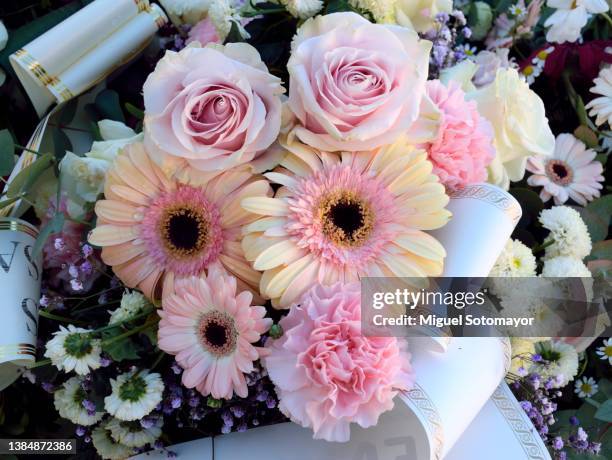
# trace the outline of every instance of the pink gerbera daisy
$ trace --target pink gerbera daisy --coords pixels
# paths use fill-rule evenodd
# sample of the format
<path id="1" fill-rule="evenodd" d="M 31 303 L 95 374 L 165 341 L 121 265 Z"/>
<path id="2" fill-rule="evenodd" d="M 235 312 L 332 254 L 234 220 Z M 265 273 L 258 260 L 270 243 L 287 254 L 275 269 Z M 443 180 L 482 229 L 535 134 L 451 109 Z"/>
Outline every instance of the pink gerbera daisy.
<path id="1" fill-rule="evenodd" d="M 438 241 L 424 231 L 444 226 L 451 214 L 444 209 L 448 201 L 444 187 L 432 173 L 432 166 L 423 150 L 416 150 L 403 140 L 371 153 L 344 153 L 340 155 L 315 152 L 307 148 L 288 154 L 281 163 L 282 168 L 265 176 L 282 186 L 274 198 L 264 197 L 245 198 L 241 204 L 247 210 L 263 217 L 244 228 L 245 236 L 242 242 L 247 260 L 253 261 L 254 269 L 264 270 L 260 284 L 261 296 L 271 298 L 275 307 L 288 307 L 310 286 L 316 283 L 329 284 L 355 281 L 364 276 L 434 276 L 441 275 L 445 250 Z"/>
<path id="2" fill-rule="evenodd" d="M 434 166 L 434 173 L 438 175 L 442 183 L 450 190 L 460 189 L 467 185 L 487 181 L 487 167 L 494 157 L 495 151 L 493 144 L 493 131 L 489 122 L 479 114 L 475 101 L 465 101 L 465 94 L 456 83 L 451 82 L 448 87 L 437 80 L 427 81 L 427 93 L 441 113 L 441 122 L 437 136 L 434 140 L 426 144 L 425 147 Z"/>
<path id="3" fill-rule="evenodd" d="M 540 197 L 544 203 L 552 198 L 557 206 L 564 203 L 570 198 L 579 204 L 584 206 L 595 198 L 600 196 L 600 192 L 604 178 L 602 174 L 603 168 L 601 162 L 595 160 L 596 154 L 595 150 L 587 149 L 584 143 L 576 138 L 571 134 L 565 133 L 557 136 L 553 155 L 549 157 L 534 156 L 528 159 L 526 169 L 532 173 L 526 182 L 532 186 L 542 186 Z"/>
<path id="4" fill-rule="evenodd" d="M 211 395 L 215 398 L 230 399 L 234 393 L 243 398 L 249 394 L 244 374 L 254 371 L 253 362 L 261 357 L 263 349 L 253 345 L 271 326 L 272 320 L 264 318 L 266 311 L 263 306 L 251 306 L 252 295 L 248 290 L 237 294 L 237 284 L 235 278 L 216 270 L 210 270 L 207 276 L 177 280 L 173 294 L 166 296 L 163 301 L 163 308 L 159 312 L 161 319 L 158 332 L 158 342 L 160 349 L 176 356 L 176 360 L 183 369 L 182 384 L 188 388 L 196 388 L 204 395 Z"/>
<path id="5" fill-rule="evenodd" d="M 241 209 L 240 203 L 243 198 L 256 196 L 265 197 L 271 193 L 268 182 L 262 177 L 253 176 L 246 168 L 230 170 L 199 184 L 183 183 L 165 173 L 150 159 L 142 144 L 130 144 L 119 154 L 107 174 L 105 186 L 105 199 L 96 202 L 97 225 L 88 238 L 91 243 L 102 247 L 102 259 L 128 287 L 139 288 L 150 298 L 159 297 L 160 288 L 169 293 L 175 278 L 195 276 L 212 267 L 221 267 L 238 278 L 242 286 L 256 289 L 260 276 L 245 260 L 240 243 L 242 227 L 258 217 Z"/>
<path id="6" fill-rule="evenodd" d="M 393 337 L 368 337 L 361 334 L 361 320 L 360 287 L 359 283 L 344 284 L 338 283 L 332 286 L 315 285 L 300 298 L 298 304 L 292 306 L 288 315 L 280 321 L 284 334 L 280 339 L 267 341 L 266 346 L 271 352 L 264 359 L 264 363 L 277 392 L 280 410 L 294 422 L 313 429 L 315 439 L 344 442 L 350 438 L 350 423 L 356 423 L 365 428 L 376 425 L 380 415 L 394 407 L 393 399 L 399 392 L 411 389 L 414 381 L 407 345 L 404 339 Z"/>

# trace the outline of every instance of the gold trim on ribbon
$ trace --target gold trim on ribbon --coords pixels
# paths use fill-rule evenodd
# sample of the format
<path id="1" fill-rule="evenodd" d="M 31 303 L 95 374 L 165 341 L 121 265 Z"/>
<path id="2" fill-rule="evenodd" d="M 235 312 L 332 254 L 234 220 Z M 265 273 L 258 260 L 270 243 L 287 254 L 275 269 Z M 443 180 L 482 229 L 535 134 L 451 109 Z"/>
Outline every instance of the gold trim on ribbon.
<path id="1" fill-rule="evenodd" d="M 433 402 L 421 386 L 415 382 L 414 387 L 410 390 L 402 393 L 414 404 L 414 407 L 419 411 L 421 416 L 426 420 L 429 433 L 433 437 L 432 456 L 435 460 L 442 459 L 442 453 L 444 442 L 444 437 L 441 419 L 438 411 Z"/>
<path id="2" fill-rule="evenodd" d="M 147 11 L 146 12 L 150 11 L 150 7 L 149 2 L 148 0 L 134 0 L 135 3 L 138 9 L 138 13 Z"/>
<path id="3" fill-rule="evenodd" d="M 36 355 L 36 348 L 34 345 L 27 343 L 17 343 L 19 344 L 14 344 L 0 345 L 0 361 L 8 357 L 18 355 L 30 356 L 35 357 Z"/>
<path id="4" fill-rule="evenodd" d="M 43 86 L 53 85 L 57 83 L 58 81 L 57 77 L 50 75 L 39 62 L 30 55 L 26 50 L 22 48 L 14 53 L 17 59 L 23 63 L 27 68 Z"/>
<path id="5" fill-rule="evenodd" d="M 515 225 L 518 222 L 522 214 L 520 206 L 516 206 L 516 203 L 511 196 L 494 186 L 489 184 L 480 184 L 467 186 L 465 188 L 454 191 L 449 194 L 450 198 L 463 198 L 474 199 L 488 203 L 498 208 L 508 216 Z"/>
<path id="6" fill-rule="evenodd" d="M 11 231 L 24 233 L 34 238 L 38 238 L 39 230 L 23 221 L 11 218 L 0 218 L 0 231 Z"/>

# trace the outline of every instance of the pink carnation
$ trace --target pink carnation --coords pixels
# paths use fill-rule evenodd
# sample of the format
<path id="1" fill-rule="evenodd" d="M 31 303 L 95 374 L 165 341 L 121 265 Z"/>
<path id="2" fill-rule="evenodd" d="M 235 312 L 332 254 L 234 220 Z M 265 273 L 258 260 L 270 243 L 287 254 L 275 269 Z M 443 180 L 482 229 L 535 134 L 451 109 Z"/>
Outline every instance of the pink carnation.
<path id="1" fill-rule="evenodd" d="M 411 389 L 414 381 L 406 341 L 393 337 L 364 337 L 361 332 L 360 284 L 354 283 L 345 285 L 338 283 L 331 286 L 314 285 L 280 322 L 284 333 L 280 339 L 268 341 L 266 345 L 271 352 L 263 361 L 275 386 L 281 411 L 296 423 L 313 429 L 315 439 L 345 442 L 350 438 L 350 423 L 354 422 L 365 428 L 376 425 L 379 416 L 394 407 L 393 399 L 399 391 Z"/>
<path id="2" fill-rule="evenodd" d="M 475 101 L 465 101 L 465 94 L 456 83 L 451 82 L 447 88 L 438 80 L 427 81 L 427 94 L 440 111 L 442 116 L 441 125 L 436 139 L 425 146 L 428 152 L 430 161 L 434 164 L 434 173 L 439 177 L 441 182 L 450 190 L 460 189 L 467 185 L 485 181 L 487 177 L 487 167 L 494 157 L 495 151 L 492 143 L 493 137 L 493 131 L 490 123 L 479 114 Z"/>

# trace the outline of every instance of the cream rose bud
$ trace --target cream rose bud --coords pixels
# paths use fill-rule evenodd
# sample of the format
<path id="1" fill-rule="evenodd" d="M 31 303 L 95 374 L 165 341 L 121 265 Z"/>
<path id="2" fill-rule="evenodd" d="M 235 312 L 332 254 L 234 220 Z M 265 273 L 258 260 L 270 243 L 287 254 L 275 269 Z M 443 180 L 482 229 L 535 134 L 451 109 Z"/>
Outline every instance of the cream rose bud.
<path id="1" fill-rule="evenodd" d="M 413 28 L 418 32 L 425 32 L 432 28 L 435 22 L 435 16 L 439 13 L 451 13 L 453 6 L 452 0 L 397 0 L 395 6 L 397 23 L 403 26 Z"/>
<path id="2" fill-rule="evenodd" d="M 508 189 L 510 181 L 520 181 L 524 176 L 527 157 L 534 155 L 552 155 L 555 144 L 555 138 L 549 127 L 543 102 L 536 93 L 529 89 L 527 83 L 520 78 L 518 72 L 513 68 L 498 69 L 494 82 L 468 94 L 469 98 L 476 100 L 479 112 L 492 124 L 494 131 L 494 145 L 496 149 L 496 155 L 489 167 L 489 177 L 488 181 L 503 188 Z"/>
<path id="3" fill-rule="evenodd" d="M 281 122 L 281 103 L 280 96 L 284 91 L 280 79 L 270 74 L 255 48 L 245 43 L 231 43 L 224 46 L 210 43 L 206 48 L 188 47 L 178 52 L 168 51 L 144 83 L 145 118 L 144 123 L 145 143 L 154 159 L 161 165 L 169 160 L 185 160 L 193 167 L 202 171 L 217 171 L 248 162 L 256 158 L 277 139 Z"/>
<path id="4" fill-rule="evenodd" d="M 408 130 L 417 118 L 428 72 L 428 58 L 432 43 L 419 39 L 415 31 L 395 25 L 373 24 L 356 13 L 335 13 L 308 19 L 298 30 L 292 44 L 292 54 L 289 60 L 290 88 L 288 107 L 297 120 L 292 132 L 304 143 L 324 151 L 355 151 L 371 149 L 391 143 Z"/>

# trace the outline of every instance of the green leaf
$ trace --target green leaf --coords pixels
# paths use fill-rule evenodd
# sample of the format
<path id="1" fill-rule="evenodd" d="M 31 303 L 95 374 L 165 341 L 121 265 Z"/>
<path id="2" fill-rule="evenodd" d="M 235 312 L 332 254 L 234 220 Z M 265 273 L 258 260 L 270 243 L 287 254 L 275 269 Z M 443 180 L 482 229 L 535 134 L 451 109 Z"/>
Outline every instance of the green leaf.
<path id="1" fill-rule="evenodd" d="M 514 196 L 521 205 L 523 212 L 523 217 L 526 219 L 527 223 L 537 221 L 538 216 L 544 207 L 543 203 L 538 194 L 532 190 L 519 187 L 517 188 L 510 189 L 509 193 Z"/>
<path id="2" fill-rule="evenodd" d="M 116 91 L 107 89 L 99 93 L 96 97 L 95 102 L 95 106 L 103 119 L 109 119 L 125 123 L 125 118 L 121 108 L 119 96 Z"/>
<path id="3" fill-rule="evenodd" d="M 590 148 L 594 148 L 598 147 L 599 143 L 598 138 L 596 133 L 588 127 L 584 125 L 580 125 L 574 132 L 574 136 L 586 144 Z"/>
<path id="4" fill-rule="evenodd" d="M 0 177 L 10 175 L 11 172 L 14 166 L 15 161 L 14 157 L 15 153 L 15 146 L 13 138 L 9 130 L 5 129 L 0 131 Z"/>
<path id="5" fill-rule="evenodd" d="M 578 212 L 587 226 L 590 235 L 593 242 L 601 241 L 606 238 L 608 233 L 609 217 L 604 213 L 598 212 L 596 210 L 579 206 L 569 206 Z"/>
<path id="6" fill-rule="evenodd" d="M 28 192 L 31 187 L 44 172 L 56 162 L 52 154 L 48 153 L 39 156 L 33 163 L 19 172 L 9 184 L 7 192 L 7 198 L 12 198 Z"/>
<path id="7" fill-rule="evenodd" d="M 58 163 L 65 155 L 67 151 L 72 151 L 73 149 L 72 143 L 66 133 L 61 129 L 57 127 L 53 127 L 52 136 L 54 148 L 54 155 Z"/>
<path id="8" fill-rule="evenodd" d="M 33 247 L 33 253 L 36 257 L 41 251 L 50 235 L 61 232 L 65 221 L 65 217 L 63 213 L 56 213 L 53 217 L 47 224 L 42 227 Z"/>
<path id="9" fill-rule="evenodd" d="M 608 400 L 602 404 L 597 410 L 595 414 L 595 419 L 601 420 L 605 422 L 612 423 L 612 400 Z"/>
<path id="10" fill-rule="evenodd" d="M 468 24 L 472 32 L 471 38 L 475 40 L 482 40 L 486 36 L 492 25 L 493 15 L 490 5 L 482 1 L 478 1 L 471 4 L 468 13 Z"/>
<path id="11" fill-rule="evenodd" d="M 0 201 L 0 209 L 4 208 L 4 207 L 8 206 L 17 201 L 22 197 L 18 196 L 16 197 L 15 197 Z"/>
<path id="12" fill-rule="evenodd" d="M 128 102 L 128 103 L 125 104 L 125 109 L 126 109 L 128 113 L 135 117 L 139 120 L 143 120 L 144 118 L 145 112 L 132 104 Z"/>
<path id="13" fill-rule="evenodd" d="M 75 98 L 66 103 L 65 103 L 61 110 L 61 113 L 58 120 L 61 125 L 67 125 L 71 123 L 75 117 L 78 104 L 78 98 Z"/>
<path id="14" fill-rule="evenodd" d="M 605 259 L 612 260 L 612 240 L 607 240 L 603 241 L 600 241 L 593 244 L 593 248 L 589 256 L 589 260 L 598 259 Z"/>
<path id="15" fill-rule="evenodd" d="M 103 345 L 103 351 L 107 353 L 114 361 L 119 362 L 125 360 L 139 359 L 139 354 L 138 354 L 132 341 L 127 339 L 121 340 L 108 344 Z"/>
<path id="16" fill-rule="evenodd" d="M 245 42 L 245 40 L 240 33 L 239 28 L 235 21 L 232 21 L 231 26 L 230 32 L 228 34 L 226 39 L 226 43 L 236 43 Z"/>

